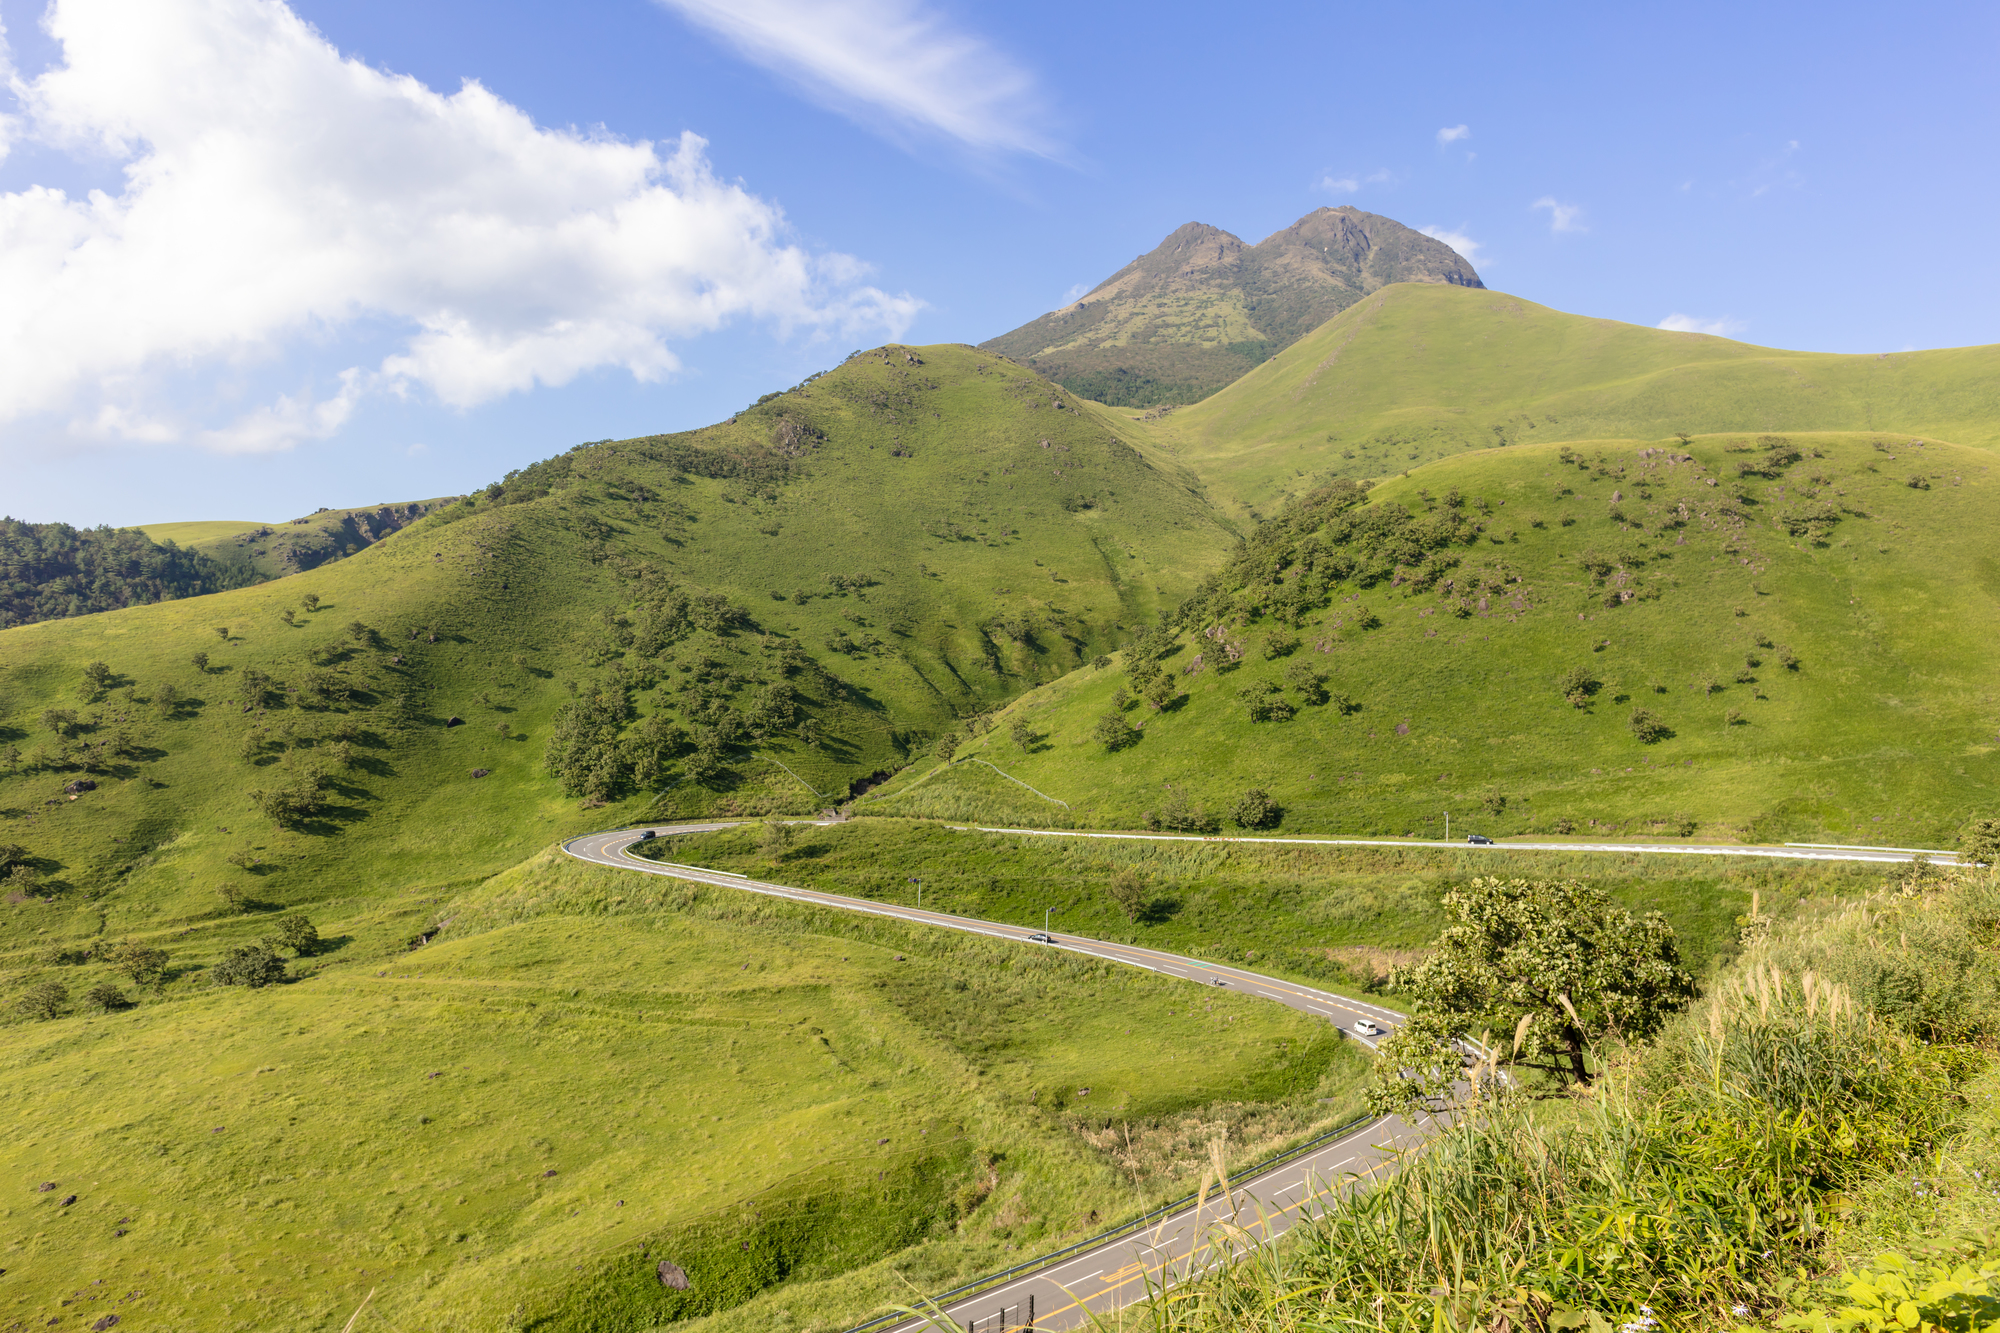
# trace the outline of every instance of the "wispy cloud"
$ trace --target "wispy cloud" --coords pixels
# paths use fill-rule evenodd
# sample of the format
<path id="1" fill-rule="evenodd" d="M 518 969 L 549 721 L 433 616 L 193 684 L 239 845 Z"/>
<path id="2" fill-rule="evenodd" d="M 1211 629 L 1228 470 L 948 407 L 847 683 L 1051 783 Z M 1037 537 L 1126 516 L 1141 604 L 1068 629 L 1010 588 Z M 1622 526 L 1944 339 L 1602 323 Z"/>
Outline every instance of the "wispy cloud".
<path id="1" fill-rule="evenodd" d="M 1367 186 L 1391 182 L 1396 178 L 1386 167 L 1365 175 L 1336 176 L 1330 173 L 1321 179 L 1317 188 L 1333 194 L 1348 194 L 1357 193 Z"/>
<path id="2" fill-rule="evenodd" d="M 1451 230 L 1432 225 L 1420 228 L 1421 233 L 1447 245 L 1469 263 L 1477 267 L 1485 267 L 1489 261 L 1482 259 L 1479 253 L 1483 245 L 1466 235 L 1463 229 Z"/>
<path id="3" fill-rule="evenodd" d="M 1748 327 L 1745 322 L 1730 315 L 1713 318 L 1702 318 L 1676 312 L 1669 315 L 1660 321 L 1656 327 L 1664 330 L 1700 333 L 1724 337 L 1732 337 L 1745 331 Z"/>
<path id="4" fill-rule="evenodd" d="M 1545 196 L 1532 203 L 1531 210 L 1549 210 L 1552 233 L 1584 232 L 1589 229 L 1580 220 L 1581 210 L 1579 206 L 1561 203 L 1552 196 Z"/>
<path id="5" fill-rule="evenodd" d="M 975 33 L 963 30 L 917 0 L 655 0 L 659 4 L 727 41 L 749 60 L 797 83 L 807 94 L 869 128 L 942 140 L 979 153 L 1024 153 L 1056 159 L 1064 150 L 1048 130 L 1048 109 L 1033 75 Z"/>
<path id="6" fill-rule="evenodd" d="M 1436 141 L 1440 147 L 1447 146 L 1453 143 L 1469 138 L 1471 133 L 1468 125 L 1462 123 L 1452 127 L 1440 128 L 1436 133 Z"/>

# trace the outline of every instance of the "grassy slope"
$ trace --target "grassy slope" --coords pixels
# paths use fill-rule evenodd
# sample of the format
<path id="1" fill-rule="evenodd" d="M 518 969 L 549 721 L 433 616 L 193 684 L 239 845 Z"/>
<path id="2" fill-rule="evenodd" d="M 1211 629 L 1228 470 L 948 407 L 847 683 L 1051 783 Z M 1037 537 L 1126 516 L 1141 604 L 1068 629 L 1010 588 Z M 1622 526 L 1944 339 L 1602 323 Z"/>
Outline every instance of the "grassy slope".
<path id="1" fill-rule="evenodd" d="M 1398 284 L 1377 291 L 1218 394 L 1159 422 L 1154 428 L 1207 482 L 1218 503 L 1270 513 L 1326 476 L 1384 476 L 1467 450 L 1513 444 L 1617 438 L 1655 440 L 1682 430 L 1698 435 L 1737 431 L 1881 431 L 1990 447 L 2000 440 L 2000 346 L 1852 356 L 1779 351 L 1694 333 L 1678 333 L 1563 313 L 1499 292 L 1430 284 Z"/>
<path id="2" fill-rule="evenodd" d="M 1353 1087 L 1358 1063 L 1302 1015 L 1132 971 L 588 867 L 549 853 L 434 912 L 455 924 L 420 954 L 404 951 L 399 919 L 372 907 L 327 923 L 335 944 L 296 983 L 264 991 L 206 990 L 183 978 L 129 1012 L 10 1029 L 0 1101 L 18 1128 L 0 1154 L 14 1180 L 57 1184 L 9 1204 L 3 1243 L 10 1318 L 40 1325 L 75 1288 L 144 1327 L 335 1329 L 371 1287 L 392 1323 L 438 1329 L 593 1326 L 587 1314 L 673 1316 L 656 1281 L 632 1282 L 642 1248 L 680 1260 L 702 1293 L 759 1286 L 775 1254 L 790 1255 L 795 1282 L 776 1298 L 836 1321 L 902 1296 L 882 1256 L 916 1242 L 925 1271 L 949 1278 L 1173 1190 L 1175 1178 L 1137 1181 L 1034 1100 L 1088 1085 L 1107 1113 L 1159 1115 L 1236 1097 L 1291 1098 L 1321 1117 L 1353 1110 L 1312 1101 Z M 46 969 L 80 983 L 93 968 Z"/>
<path id="3" fill-rule="evenodd" d="M 184 547 L 192 546 L 205 547 L 269 525 L 261 522 L 235 522 L 218 520 L 159 523 L 140 525 L 140 530 L 155 542 L 163 544 L 170 541 Z"/>
<path id="4" fill-rule="evenodd" d="M 839 373 L 816 382 L 814 408 L 829 436 L 796 479 L 769 487 L 684 474 L 608 445 L 580 452 L 567 490 L 443 524 L 435 517 L 344 562 L 233 594 L 23 627 L 0 634 L 0 744 L 32 756 L 55 741 L 38 720 L 46 707 L 75 707 L 82 666 L 102 659 L 117 673 L 111 696 L 81 710 L 98 720 L 86 741 L 129 727 L 138 748 L 79 801 L 59 799 L 75 771 L 19 769 L 0 778 L 0 838 L 26 845 L 62 892 L 59 905 L 0 915 L 0 949 L 49 935 L 178 927 L 213 917 L 220 882 L 243 881 L 256 898 L 289 905 L 483 878 L 563 834 L 618 817 L 563 798 L 539 765 L 551 713 L 615 668 L 685 684 L 685 670 L 624 655 L 606 618 L 630 608 L 640 564 L 737 600 L 758 623 L 719 634 L 696 631 L 670 651 L 685 663 L 707 655 L 743 678 L 779 679 L 774 655 L 789 635 L 851 687 L 848 699 L 809 699 L 830 738 L 817 749 L 780 734 L 756 746 L 802 776 L 739 749 L 721 790 L 681 783 L 664 808 L 698 811 L 720 802 L 813 809 L 855 777 L 903 763 L 904 746 L 1064 670 L 1179 598 L 1219 544 L 1198 500 L 1083 413 L 1051 410 L 1045 382 L 970 350 L 938 350 L 922 422 L 897 427 L 869 419 L 886 410 L 839 400 Z M 276 833 L 244 795 L 323 759 L 325 739 L 345 723 L 359 728 L 358 767 L 342 776 L 335 810 L 299 831 Z M 258 716 L 235 703 L 246 667 L 295 683 L 323 649 L 358 693 L 352 706 L 308 709 L 296 695 Z M 901 386 L 902 375 L 879 363 L 851 372 L 865 394 Z M 164 721 L 146 704 L 166 682 L 192 702 Z M 681 707 L 665 685 L 638 695 L 642 714 Z M 325 600 L 294 627 L 278 618 L 310 590 Z M 749 436 L 755 421 L 700 433 L 718 448 Z M 381 633 L 379 646 L 355 646 L 343 628 L 358 619 Z M 825 574 L 865 575 L 875 586 L 837 595 Z M 266 862 L 252 878 L 224 859 L 245 849 Z M 242 754 L 246 735 L 261 724 L 270 743 L 253 761 Z M 1088 488 L 1097 508 L 1061 507 Z M 891 457 L 897 429 L 916 457 Z M 413 717 L 397 717 L 396 696 L 411 698 Z M 845 655 L 825 647 L 835 633 L 848 636 Z M 805 589 L 804 605 L 771 596 Z"/>
<path id="5" fill-rule="evenodd" d="M 1289 632 L 1270 614 L 1300 570 L 1259 591 L 1242 581 L 1204 617 L 1247 651 L 1233 670 L 1217 640 L 1186 633 L 1167 665 L 1187 693 L 1166 713 L 1136 704 L 1143 740 L 1110 754 L 1090 736 L 1117 688 L 1132 685 L 1121 670 L 1078 673 L 1022 699 L 965 749 L 1076 808 L 1071 816 L 1013 790 L 995 817 L 1132 826 L 1167 800 L 1169 783 L 1223 815 L 1245 788 L 1266 787 L 1286 809 L 1285 831 L 1441 834 L 1441 811 L 1455 811 L 1454 832 L 1549 833 L 1567 818 L 1579 833 L 1659 834 L 1690 815 L 1703 835 L 1946 846 L 1966 818 L 1993 810 L 2000 708 L 1993 691 L 1996 573 L 1986 528 L 1996 480 L 1986 451 L 1935 444 L 1891 454 L 1852 436 L 1791 436 L 1809 454 L 1776 479 L 1733 480 L 1737 464 L 1762 457 L 1745 437 L 1697 440 L 1692 463 L 1668 463 L 1669 448 L 1587 447 L 1584 469 L 1560 461 L 1568 446 L 1533 445 L 1462 455 L 1381 485 L 1369 503 L 1408 506 L 1427 519 L 1454 487 L 1486 529 L 1459 557 L 1451 592 L 1340 583 L 1302 623 L 1295 655 L 1267 661 L 1264 640 Z M 916 772 L 883 789 L 884 809 L 973 818 L 1007 784 L 966 764 L 924 781 Z M 1304 705 L 1292 721 L 1252 723 L 1238 694 L 1247 684 L 1278 683 L 1296 661 L 1309 661 L 1360 706 L 1352 715 Z M 1816 495 L 1847 510 L 1824 545 L 1788 534 L 1776 519 Z M 1566 703 L 1555 678 L 1578 666 L 1604 683 L 1586 710 Z M 1641 745 L 1626 724 L 1639 706 L 1661 714 L 1674 736 Z M 1789 672 L 1759 638 L 1796 651 L 1802 669 Z M 1036 738 L 1026 753 L 1010 734 L 1018 717 Z M 1591 552 L 1607 558 L 1602 579 L 1579 566 Z M 1638 598 L 1610 608 L 1605 596 L 1622 588 Z M 1761 659 L 1749 682 L 1735 678 L 1750 655 Z M 1487 797 L 1507 798 L 1503 816 L 1485 813 Z M 1685 500 L 1690 524 L 1665 526 Z M 946 808 L 958 787 L 969 792 L 965 808 Z"/>

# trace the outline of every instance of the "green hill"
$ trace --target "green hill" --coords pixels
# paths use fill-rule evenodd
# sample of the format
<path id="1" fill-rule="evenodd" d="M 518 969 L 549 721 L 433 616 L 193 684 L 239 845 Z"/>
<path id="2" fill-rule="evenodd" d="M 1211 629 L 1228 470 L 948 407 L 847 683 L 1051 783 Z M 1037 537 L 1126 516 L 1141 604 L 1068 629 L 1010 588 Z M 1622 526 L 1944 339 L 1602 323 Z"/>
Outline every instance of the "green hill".
<path id="1" fill-rule="evenodd" d="M 253 584 L 261 576 L 246 558 L 228 553 L 216 555 L 155 540 L 139 529 L 78 528 L 62 523 L 34 523 L 0 517 L 0 628 L 216 593 Z"/>
<path id="2" fill-rule="evenodd" d="M 1715 436 L 1647 445 L 1517 445 L 1439 460 L 1371 490 L 1336 481 L 1264 525 L 1223 576 L 1108 670 L 1079 672 L 1017 701 L 964 750 L 1071 807 L 1064 812 L 974 765 L 908 775 L 862 807 L 961 818 L 1212 829 L 1228 818 L 1246 789 L 1268 790 L 1290 831 L 1441 835 L 1447 810 L 1455 833 L 1709 836 L 1947 846 L 1967 819 L 1994 809 L 2000 718 L 1991 690 L 1999 580 L 1985 518 L 1995 499 L 1994 456 L 1986 450 L 1871 435 Z"/>
<path id="3" fill-rule="evenodd" d="M 29 849 L 34 896 L 51 896 L 95 932 L 214 915 L 217 883 L 245 878 L 228 857 L 258 857 L 257 894 L 288 905 L 484 877 L 564 834 L 630 813 L 821 808 L 844 797 L 853 781 L 900 766 L 934 734 L 1104 651 L 1181 599 L 1224 555 L 1227 537 L 1184 478 L 1121 441 L 1098 416 L 1027 371 L 966 348 L 872 353 L 703 432 L 585 446 L 521 472 L 354 555 L 294 577 L 218 595 L 23 626 L 0 633 L 0 839 Z"/>
<path id="4" fill-rule="evenodd" d="M 1027 363 L 1076 392 L 1107 404 L 1141 407 L 1201 400 L 1385 284 L 1411 282 L 1482 286 L 1472 267 L 1446 245 L 1387 218 L 1345 207 L 1319 209 L 1252 247 L 1226 231 L 1200 223 L 1188 223 L 1073 303 L 981 345 Z"/>
<path id="5" fill-rule="evenodd" d="M 171 540 L 221 560 L 246 562 L 266 579 L 297 573 L 352 554 L 462 497 L 452 496 L 422 500 L 346 509 L 321 508 L 313 514 L 280 524 L 205 522 L 151 524 L 141 529 L 158 542 Z"/>
<path id="6" fill-rule="evenodd" d="M 1200 474 L 1225 510 L 1269 513 L 1330 477 L 1382 477 L 1469 450 L 1533 443 L 1603 439 L 1657 440 L 1679 432 L 1874 431 L 1988 447 L 2000 444 L 2000 345 L 1861 356 L 1771 350 L 1698 333 L 1673 332 L 1558 312 L 1503 293 L 1436 284 L 1401 284 L 1375 292 L 1212 398 L 1163 419 L 1152 430 Z"/>

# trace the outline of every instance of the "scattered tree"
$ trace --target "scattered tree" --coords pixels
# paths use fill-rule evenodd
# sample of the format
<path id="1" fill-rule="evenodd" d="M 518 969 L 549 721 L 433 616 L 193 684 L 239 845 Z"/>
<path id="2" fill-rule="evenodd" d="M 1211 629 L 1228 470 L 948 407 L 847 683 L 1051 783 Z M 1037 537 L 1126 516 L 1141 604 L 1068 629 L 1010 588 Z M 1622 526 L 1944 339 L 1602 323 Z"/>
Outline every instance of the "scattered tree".
<path id="1" fill-rule="evenodd" d="M 1503 814 L 1507 806 L 1508 798 L 1503 794 L 1495 792 L 1489 792 L 1482 799 L 1483 807 L 1490 816 L 1497 817 Z"/>
<path id="2" fill-rule="evenodd" d="M 261 941 L 255 944 L 234 948 L 210 970 L 210 981 L 216 985 L 239 985 L 254 989 L 286 980 L 287 976 L 285 962 L 269 944 Z"/>
<path id="3" fill-rule="evenodd" d="M 1590 1047 L 1609 1036 L 1632 1042 L 1651 1038 L 1695 993 L 1694 979 L 1682 968 L 1673 931 L 1658 912 L 1636 919 L 1598 890 L 1576 881 L 1534 881 L 1479 878 L 1447 893 L 1442 903 L 1449 922 L 1425 960 L 1405 980 L 1415 1016 L 1383 1044 L 1370 1105 L 1381 1111 L 1400 1110 L 1443 1095 L 1463 1074 L 1457 1043 L 1486 1034 L 1511 1044 L 1514 1063 L 1582 1084 L 1591 1080 Z"/>
<path id="4" fill-rule="evenodd" d="M 779 859 L 794 841 L 795 829 L 790 823 L 773 818 L 764 821 L 759 840 L 759 845 L 764 854 L 774 859 Z"/>
<path id="5" fill-rule="evenodd" d="M 1646 709 L 1634 709 L 1628 720 L 1629 729 L 1642 744 L 1653 744 L 1670 737 L 1674 734 L 1660 716 Z"/>
<path id="6" fill-rule="evenodd" d="M 210 661 L 209 655 L 204 651 L 196 651 L 191 658 L 191 663 L 199 673 L 205 674 L 209 671 Z"/>
<path id="7" fill-rule="evenodd" d="M 1571 669 L 1558 678 L 1557 686 L 1565 701 L 1575 708 L 1584 709 L 1601 687 L 1601 683 L 1588 668 L 1579 666 Z"/>
<path id="8" fill-rule="evenodd" d="M 317 593 L 309 592 L 301 597 L 305 608 L 309 613 L 316 612 L 321 603 L 321 599 Z"/>
<path id="9" fill-rule="evenodd" d="M 955 732 L 949 732 L 939 737 L 934 747 L 935 753 L 939 759 L 947 762 L 951 761 L 961 743 L 961 737 Z"/>
<path id="10" fill-rule="evenodd" d="M 1113 902 L 1132 920 L 1136 921 L 1143 915 L 1150 901 L 1144 878 L 1133 869 L 1127 868 L 1119 871 L 1109 883 L 1107 891 Z"/>
<path id="11" fill-rule="evenodd" d="M 1123 712 L 1130 707 L 1132 700 L 1132 695 L 1121 685 L 1114 690 L 1110 701 L 1114 709 L 1119 712 Z"/>
<path id="12" fill-rule="evenodd" d="M 2000 819 L 1984 818 L 1974 820 L 1962 833 L 1959 843 L 1959 851 L 1961 858 L 1991 867 L 2000 864 Z"/>
<path id="13" fill-rule="evenodd" d="M 164 683 L 154 689 L 152 701 L 153 707 L 160 717 L 167 719 L 173 718 L 179 710 L 181 700 L 177 688 L 170 683 Z"/>
<path id="14" fill-rule="evenodd" d="M 40 718 L 42 727 L 65 739 L 73 738 L 82 725 L 80 717 L 73 709 L 50 708 L 44 710 Z"/>
<path id="15" fill-rule="evenodd" d="M 1025 718 L 1016 718 L 1010 729 L 1010 738 L 1016 747 L 1026 752 L 1033 750 L 1040 738 Z"/>
<path id="16" fill-rule="evenodd" d="M 1150 830 L 1165 830 L 1213 834 L 1219 832 L 1221 824 L 1220 818 L 1210 813 L 1205 806 L 1190 799 L 1184 790 L 1169 786 L 1167 799 L 1158 810 L 1145 812 L 1144 821 Z"/>
<path id="17" fill-rule="evenodd" d="M 86 694 L 93 697 L 105 691 L 112 674 L 111 669 L 103 661 L 93 661 L 84 668 L 83 673 L 86 684 Z"/>
<path id="18" fill-rule="evenodd" d="M 1286 684 L 1299 693 L 1304 703 L 1315 706 L 1323 705 L 1328 702 L 1329 695 L 1325 685 L 1326 676 L 1305 658 L 1290 663 L 1284 673 Z"/>
<path id="19" fill-rule="evenodd" d="M 363 622 L 357 619 L 349 623 L 346 627 L 346 633 L 349 639 L 358 645 L 366 645 L 372 642 L 375 636 L 373 630 Z"/>
<path id="20" fill-rule="evenodd" d="M 85 994 L 84 1002 L 97 1012 L 108 1013 L 131 1007 L 131 1002 L 116 984 L 107 982 L 97 985 Z"/>
<path id="21" fill-rule="evenodd" d="M 1139 741 L 1141 733 L 1130 725 L 1120 714 L 1110 713 L 1102 716 L 1095 725 L 1092 732 L 1093 738 L 1108 751 L 1115 752 L 1129 747 Z"/>
<path id="22" fill-rule="evenodd" d="M 241 887 L 233 884 L 225 884 L 217 888 L 217 893 L 229 911 L 241 913 L 245 908 L 246 895 Z"/>
<path id="23" fill-rule="evenodd" d="M 138 985 L 156 984 L 165 977 L 169 961 L 168 952 L 162 949 L 127 940 L 112 948 L 108 954 L 108 961 L 113 968 L 125 975 Z"/>
<path id="24" fill-rule="evenodd" d="M 304 957 L 317 952 L 320 944 L 320 937 L 315 926 L 304 914 L 294 912 L 281 917 L 275 925 L 273 940 L 280 947 L 292 950 L 296 957 Z"/>
<path id="25" fill-rule="evenodd" d="M 295 626 L 295 612 L 290 608 L 285 608 L 280 615 L 281 620 L 288 626 Z"/>
<path id="26" fill-rule="evenodd" d="M 1151 678 L 1145 685 L 1143 695 L 1147 703 L 1156 711 L 1165 709 L 1180 693 L 1177 681 L 1171 672 L 1163 672 Z"/>
<path id="27" fill-rule="evenodd" d="M 29 988 L 16 1003 L 16 1009 L 22 1016 L 34 1020 L 48 1020 L 60 1017 L 69 1005 L 69 992 L 62 983 L 50 981 L 38 984 Z"/>
<path id="28" fill-rule="evenodd" d="M 23 864 L 29 859 L 29 853 L 24 846 L 14 843 L 0 843 L 0 872 L 6 871 L 18 864 Z"/>
<path id="29" fill-rule="evenodd" d="M 214 633 L 225 643 L 229 640 L 231 632 L 229 628 L 225 626 L 219 626 L 214 628 Z"/>
<path id="30" fill-rule="evenodd" d="M 1276 826 L 1282 821 L 1283 810 L 1264 788 L 1253 788 L 1246 791 L 1234 805 L 1231 815 L 1232 821 L 1244 829 L 1268 829 Z"/>
<path id="31" fill-rule="evenodd" d="M 1263 646 L 1263 656 L 1268 660 L 1273 660 L 1291 655 L 1300 645 L 1300 639 L 1294 635 L 1279 632 L 1268 635 Z"/>
<path id="32" fill-rule="evenodd" d="M 1112 659 L 1107 655 L 1100 654 L 1093 659 L 1091 665 L 1096 669 L 1101 670 L 1109 667 L 1112 663 Z"/>

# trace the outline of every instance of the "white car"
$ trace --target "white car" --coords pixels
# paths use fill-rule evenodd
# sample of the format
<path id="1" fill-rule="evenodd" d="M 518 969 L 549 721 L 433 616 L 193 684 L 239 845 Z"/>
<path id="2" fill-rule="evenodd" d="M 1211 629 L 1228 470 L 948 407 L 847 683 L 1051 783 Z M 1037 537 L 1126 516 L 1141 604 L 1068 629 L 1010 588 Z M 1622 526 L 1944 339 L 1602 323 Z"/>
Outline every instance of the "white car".
<path id="1" fill-rule="evenodd" d="M 1356 1019 L 1352 1026 L 1355 1032 L 1369 1036 L 1375 1036 L 1380 1034 L 1382 1030 L 1375 1022 L 1364 1017 Z"/>

